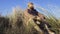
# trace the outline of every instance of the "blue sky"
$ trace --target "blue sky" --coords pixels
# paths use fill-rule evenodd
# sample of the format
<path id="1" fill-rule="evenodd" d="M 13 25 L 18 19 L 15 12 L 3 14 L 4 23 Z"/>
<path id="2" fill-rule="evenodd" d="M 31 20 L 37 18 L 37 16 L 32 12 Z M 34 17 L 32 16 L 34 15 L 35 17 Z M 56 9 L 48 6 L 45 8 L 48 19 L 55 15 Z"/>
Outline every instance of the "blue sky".
<path id="1" fill-rule="evenodd" d="M 48 11 L 56 16 L 56 17 L 60 17 L 60 0 L 0 0 L 0 14 L 5 15 L 8 13 L 6 12 L 11 13 L 13 7 L 19 6 L 23 9 L 26 9 L 27 7 L 27 3 L 29 2 L 33 2 L 35 4 L 33 5 L 39 6 L 46 9 Z M 40 12 L 40 11 L 39 10 L 39 12 Z"/>

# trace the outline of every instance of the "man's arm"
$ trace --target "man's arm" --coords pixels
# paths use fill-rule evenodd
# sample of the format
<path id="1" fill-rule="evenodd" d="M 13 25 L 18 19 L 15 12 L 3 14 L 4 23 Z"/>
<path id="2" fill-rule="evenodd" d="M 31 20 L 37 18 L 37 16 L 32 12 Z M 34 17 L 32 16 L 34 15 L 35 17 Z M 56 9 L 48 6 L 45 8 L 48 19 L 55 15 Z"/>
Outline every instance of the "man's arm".
<path id="1" fill-rule="evenodd" d="M 37 10 L 34 9 L 34 10 L 37 14 L 37 16 L 43 19 L 45 19 L 45 16 L 37 11 Z"/>
<path id="2" fill-rule="evenodd" d="M 38 16 L 43 20 L 45 20 L 45 16 L 42 14 L 38 13 Z"/>

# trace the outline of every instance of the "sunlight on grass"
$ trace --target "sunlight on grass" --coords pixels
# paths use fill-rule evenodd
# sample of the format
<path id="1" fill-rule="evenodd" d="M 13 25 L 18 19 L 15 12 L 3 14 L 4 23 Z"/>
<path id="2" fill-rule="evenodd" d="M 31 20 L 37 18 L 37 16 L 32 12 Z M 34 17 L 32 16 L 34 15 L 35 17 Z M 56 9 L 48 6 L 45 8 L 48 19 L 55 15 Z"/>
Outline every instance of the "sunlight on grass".
<path id="1" fill-rule="evenodd" d="M 0 34 L 37 34 L 35 33 L 39 34 L 40 34 L 40 33 L 36 31 L 33 27 L 35 25 L 29 24 L 27 27 L 24 22 L 24 18 L 23 11 L 22 10 L 18 10 L 18 8 L 13 8 L 12 14 L 5 17 L 0 17 Z M 50 29 L 56 32 L 56 34 L 60 34 L 60 19 L 56 19 L 55 16 L 54 16 L 47 12 L 48 14 L 46 17 L 46 21 L 53 27 L 51 28 Z M 34 24 L 32 20 L 29 22 L 32 22 Z M 44 10 L 43 9 L 43 11 L 44 11 Z M 48 16 L 48 17 L 47 18 L 47 16 Z"/>

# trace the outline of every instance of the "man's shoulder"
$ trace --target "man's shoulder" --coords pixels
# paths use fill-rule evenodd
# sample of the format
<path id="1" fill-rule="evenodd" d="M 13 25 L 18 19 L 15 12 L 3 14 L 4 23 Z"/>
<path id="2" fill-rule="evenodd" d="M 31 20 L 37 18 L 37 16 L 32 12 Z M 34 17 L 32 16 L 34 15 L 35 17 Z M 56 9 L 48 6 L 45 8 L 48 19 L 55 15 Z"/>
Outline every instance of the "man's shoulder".
<path id="1" fill-rule="evenodd" d="M 34 11 L 37 11 L 35 8 Z"/>

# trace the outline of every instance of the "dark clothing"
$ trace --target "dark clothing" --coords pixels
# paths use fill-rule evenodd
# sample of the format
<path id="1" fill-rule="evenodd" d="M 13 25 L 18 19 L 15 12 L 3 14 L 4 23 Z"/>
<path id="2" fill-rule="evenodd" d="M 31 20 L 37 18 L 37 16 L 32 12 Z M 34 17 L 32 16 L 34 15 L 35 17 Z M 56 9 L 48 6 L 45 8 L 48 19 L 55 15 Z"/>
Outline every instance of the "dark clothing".
<path id="1" fill-rule="evenodd" d="M 34 9 L 32 10 L 28 9 L 28 13 L 34 16 L 38 16 L 38 12 Z"/>

